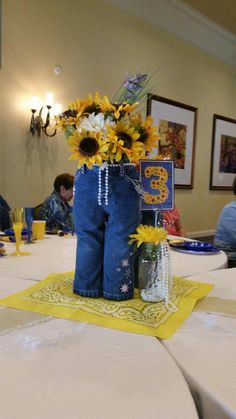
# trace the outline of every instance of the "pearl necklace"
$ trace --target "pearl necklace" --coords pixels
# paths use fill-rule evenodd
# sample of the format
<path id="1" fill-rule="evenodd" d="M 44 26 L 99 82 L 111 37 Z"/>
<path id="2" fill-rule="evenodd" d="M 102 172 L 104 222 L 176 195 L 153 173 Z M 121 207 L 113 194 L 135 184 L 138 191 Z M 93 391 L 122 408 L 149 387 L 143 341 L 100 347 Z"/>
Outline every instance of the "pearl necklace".
<path id="1" fill-rule="evenodd" d="M 141 289 L 141 298 L 145 301 L 154 302 L 165 301 L 165 307 L 170 311 L 177 311 L 176 307 L 170 300 L 170 292 L 172 285 L 172 278 L 170 266 L 169 253 L 169 247 L 167 241 L 163 240 L 160 244 L 160 246 L 157 250 L 156 255 L 156 259 L 152 266 L 150 274 L 150 279 L 145 289 Z"/>

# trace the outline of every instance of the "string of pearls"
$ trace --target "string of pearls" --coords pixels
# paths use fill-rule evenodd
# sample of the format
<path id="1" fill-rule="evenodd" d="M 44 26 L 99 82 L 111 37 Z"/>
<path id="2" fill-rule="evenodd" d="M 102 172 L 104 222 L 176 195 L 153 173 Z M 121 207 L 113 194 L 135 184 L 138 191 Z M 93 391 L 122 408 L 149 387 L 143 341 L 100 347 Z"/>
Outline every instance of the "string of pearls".
<path id="1" fill-rule="evenodd" d="M 98 175 L 98 205 L 102 205 L 101 198 L 101 187 L 102 177 L 101 168 L 99 168 Z"/>
<path id="2" fill-rule="evenodd" d="M 100 168 L 99 166 L 98 175 L 98 205 L 102 205 L 102 173 L 105 169 L 105 178 L 104 183 L 105 193 L 104 195 L 105 205 L 108 205 L 108 201 L 109 183 L 109 165 L 106 163 L 104 163 Z"/>
<path id="3" fill-rule="evenodd" d="M 105 198 L 104 196 L 105 200 L 105 205 L 108 205 L 108 199 L 109 183 L 109 167 L 108 165 L 105 169 Z"/>

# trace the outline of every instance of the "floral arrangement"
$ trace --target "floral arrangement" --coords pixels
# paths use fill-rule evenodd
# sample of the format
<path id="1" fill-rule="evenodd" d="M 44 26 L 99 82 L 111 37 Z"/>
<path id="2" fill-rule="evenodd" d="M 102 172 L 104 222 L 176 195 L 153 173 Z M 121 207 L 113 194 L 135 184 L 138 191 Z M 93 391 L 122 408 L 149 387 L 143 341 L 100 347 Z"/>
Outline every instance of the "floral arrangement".
<path id="1" fill-rule="evenodd" d="M 78 168 L 85 164 L 91 169 L 94 164 L 100 166 L 105 162 L 113 164 L 121 161 L 125 161 L 137 164 L 139 159 L 143 158 L 156 147 L 159 136 L 157 133 L 157 128 L 152 126 L 153 121 L 150 115 L 144 121 L 140 113 L 133 113 L 139 104 L 138 100 L 143 97 L 147 91 L 147 87 L 148 79 L 146 74 L 138 74 L 133 76 L 129 75 L 115 97 L 111 102 L 107 96 L 102 97 L 97 92 L 95 96 L 89 95 L 87 99 L 77 99 L 73 102 L 69 104 L 69 110 L 60 115 L 57 123 L 64 131 L 67 137 L 71 153 L 70 160 L 78 160 Z"/>
<path id="2" fill-rule="evenodd" d="M 160 227 L 156 227 L 140 224 L 137 228 L 136 233 L 129 236 L 131 239 L 129 242 L 130 244 L 135 243 L 137 243 L 137 247 L 138 247 L 144 243 L 149 243 L 157 245 L 159 244 L 167 238 L 167 231 L 164 229 Z"/>

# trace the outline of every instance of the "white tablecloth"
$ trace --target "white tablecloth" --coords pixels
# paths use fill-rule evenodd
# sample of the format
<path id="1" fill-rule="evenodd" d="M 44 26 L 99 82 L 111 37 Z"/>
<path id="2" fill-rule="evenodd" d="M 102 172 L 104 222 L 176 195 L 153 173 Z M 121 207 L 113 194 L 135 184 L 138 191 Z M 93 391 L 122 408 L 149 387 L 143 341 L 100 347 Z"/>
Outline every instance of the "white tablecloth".
<path id="1" fill-rule="evenodd" d="M 181 368 L 194 396 L 203 419 L 217 419 L 236 418 L 236 317 L 227 316 L 222 314 L 208 314 L 205 312 L 193 312 L 176 334 L 169 341 L 163 341 L 163 344 L 168 350 Z M 232 300 L 236 301 L 236 268 L 205 273 L 193 276 L 191 279 L 215 284 L 215 287 L 209 295 L 209 297 L 218 297 L 222 299 Z"/>
<path id="2" fill-rule="evenodd" d="M 31 256 L 19 257 L 13 257 L 9 256 L 1 258 L 0 275 L 8 277 L 11 276 L 26 279 L 40 280 L 45 277 L 50 273 L 55 272 L 59 272 L 74 271 L 75 267 L 76 247 L 76 237 L 68 236 L 67 238 L 55 236 L 46 236 L 45 240 L 38 241 L 34 244 L 22 246 L 22 250 L 27 250 L 31 252 Z M 171 266 L 173 274 L 185 277 L 208 271 L 225 268 L 227 265 L 227 257 L 223 251 L 213 255 L 198 255 L 182 253 L 170 249 Z M 8 254 L 13 251 L 15 247 L 13 243 L 5 243 Z"/>
<path id="3" fill-rule="evenodd" d="M 8 256 L 1 258 L 0 273 L 1 276 L 10 276 L 18 278 L 37 280 L 38 281 L 42 279 L 52 272 L 63 272 L 74 271 L 75 267 L 76 243 L 76 237 L 74 236 L 61 237 L 57 236 L 51 236 L 47 235 L 44 240 L 39 240 L 32 244 L 26 244 L 22 246 L 20 250 L 32 253 L 28 256 L 14 257 L 9 255 L 15 248 L 14 243 L 4 243 L 8 254 Z"/>
<path id="4" fill-rule="evenodd" d="M 179 276 L 186 277 L 214 270 L 222 269 L 227 268 L 227 258 L 226 254 L 222 251 L 218 253 L 209 255 L 207 254 L 204 255 L 188 253 L 182 253 L 177 251 L 171 250 L 170 252 L 170 256 L 172 271 L 172 273 Z"/>
<path id="5" fill-rule="evenodd" d="M 0 314 L 0 418 L 5 419 L 140 419 L 146 418 L 151 419 L 198 419 L 193 401 L 186 383 L 176 364 L 156 338 L 107 329 L 88 324 L 41 316 L 35 313 L 19 311 L 1 307 Z M 19 291 L 35 282 L 22 279 L 0 277 L 0 297 Z M 7 324 L 6 315 L 11 310 L 11 324 Z"/>
<path id="6" fill-rule="evenodd" d="M 81 323 L 41 316 L 34 313 L 12 311 L 1 308 L 0 313 L 0 379 L 2 384 L 0 394 L 0 417 L 6 419 L 36 419 L 40 418 L 75 419 L 79 418 L 86 419 L 127 419 L 150 418 L 160 419 L 197 418 L 196 412 L 186 384 L 178 368 L 161 343 L 155 338 L 116 331 Z M 53 272 L 73 271 L 75 262 L 76 238 L 47 236 L 44 240 L 23 247 L 31 252 L 30 256 L 14 258 L 9 255 L 0 259 L 0 279 L 2 296 L 23 289 Z M 204 270 L 222 267 L 224 253 L 213 256 L 200 256 L 181 254 L 176 252 L 172 258 L 172 270 L 174 274 L 186 275 L 194 268 L 196 273 Z M 8 255 L 14 248 L 14 243 L 6 244 Z"/>

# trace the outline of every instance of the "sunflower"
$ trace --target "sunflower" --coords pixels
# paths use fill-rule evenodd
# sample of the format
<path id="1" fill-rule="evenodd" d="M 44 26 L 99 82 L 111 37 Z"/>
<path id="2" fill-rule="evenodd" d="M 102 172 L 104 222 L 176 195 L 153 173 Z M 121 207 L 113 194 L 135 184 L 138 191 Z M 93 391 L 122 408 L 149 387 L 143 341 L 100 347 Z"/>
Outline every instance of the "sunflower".
<path id="1" fill-rule="evenodd" d="M 166 240 L 167 235 L 167 231 L 162 228 L 145 225 L 140 224 L 137 228 L 136 232 L 138 233 L 129 235 L 131 239 L 128 244 L 137 243 L 137 247 L 138 247 L 143 243 L 151 243 L 157 245 L 161 242 L 161 241 Z"/>
<path id="2" fill-rule="evenodd" d="M 99 104 L 100 108 L 103 113 L 114 113 L 116 110 L 116 106 L 111 103 L 110 102 L 108 97 L 106 96 L 104 96 L 103 99 L 100 99 Z"/>
<path id="3" fill-rule="evenodd" d="M 82 129 L 81 132 L 76 131 L 73 135 L 69 137 L 68 142 L 71 147 L 69 149 L 72 153 L 69 160 L 78 160 L 78 169 L 84 164 L 86 164 L 90 170 L 94 164 L 101 166 L 103 162 L 108 159 L 107 152 L 108 148 L 108 144 L 107 140 L 102 139 L 102 132 L 91 132 Z"/>
<path id="4" fill-rule="evenodd" d="M 147 152 L 152 152 L 152 149 L 157 146 L 157 141 L 161 139 L 157 132 L 157 128 L 153 126 L 153 120 L 151 116 L 149 115 L 143 123 L 142 119 L 140 114 L 136 114 L 135 116 L 130 117 L 130 121 L 132 125 L 133 124 L 135 128 L 139 133 L 140 134 L 139 141 L 143 143 L 144 147 Z"/>
<path id="5" fill-rule="evenodd" d="M 111 153 L 111 160 L 120 161 L 125 154 L 131 162 L 137 162 L 143 154 L 143 144 L 138 141 L 139 137 L 139 133 L 135 129 L 135 128 L 124 122 L 118 121 L 114 127 L 108 127 L 108 136 L 107 134 L 108 139 L 112 145 L 110 149 Z"/>
<path id="6" fill-rule="evenodd" d="M 114 105 L 115 107 L 114 116 L 116 120 L 120 120 L 118 119 L 125 117 L 123 116 L 128 115 L 140 104 L 137 102 L 133 104 L 129 104 L 125 102 L 124 102 L 120 104 L 115 103 Z"/>
<path id="7" fill-rule="evenodd" d="M 100 112 L 100 107 L 99 103 L 101 99 L 99 94 L 97 91 L 94 98 L 90 93 L 87 99 L 77 99 L 73 102 L 68 105 L 70 109 L 75 110 L 76 110 L 78 115 L 81 116 L 81 115 L 94 113 L 96 114 Z"/>
<path id="8" fill-rule="evenodd" d="M 56 117 L 56 128 L 62 128 L 65 132 L 68 126 L 75 127 L 76 127 L 79 122 L 80 118 L 78 113 L 75 117 L 71 116 L 67 117 L 63 116 L 64 117 Z"/>
<path id="9" fill-rule="evenodd" d="M 68 107 L 71 112 L 73 112 L 75 111 L 79 118 L 84 112 L 85 106 L 79 98 L 76 99 L 76 100 L 68 104 Z"/>
<path id="10" fill-rule="evenodd" d="M 104 99 L 100 99 L 99 104 L 100 108 L 103 113 L 107 113 L 113 119 L 118 120 L 129 114 L 138 106 L 138 102 L 137 102 L 133 104 L 132 105 L 126 102 L 120 103 L 111 103 L 106 95 L 102 98 Z"/>
<path id="11" fill-rule="evenodd" d="M 109 159 L 111 162 L 112 163 L 121 161 L 125 154 L 126 150 L 124 146 L 124 141 L 120 140 L 116 134 L 114 129 L 111 128 L 113 127 L 108 126 L 107 128 L 108 138 L 107 136 L 110 146 L 109 144 L 109 149 L 108 153 L 109 155 Z"/>

